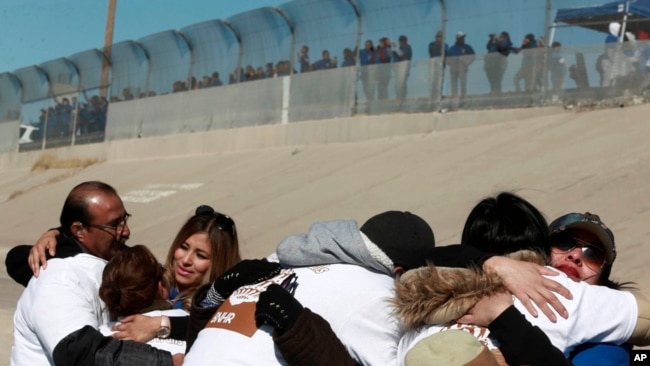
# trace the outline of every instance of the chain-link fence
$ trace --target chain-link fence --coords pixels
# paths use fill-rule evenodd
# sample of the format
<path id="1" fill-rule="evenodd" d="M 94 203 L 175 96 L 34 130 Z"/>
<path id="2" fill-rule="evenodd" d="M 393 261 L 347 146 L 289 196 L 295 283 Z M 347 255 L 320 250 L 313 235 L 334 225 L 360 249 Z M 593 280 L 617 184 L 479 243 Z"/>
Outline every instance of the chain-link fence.
<path id="1" fill-rule="evenodd" d="M 0 74 L 0 152 L 29 150 L 82 143 L 267 124 L 278 124 L 365 114 L 540 106 L 584 100 L 600 100 L 628 95 L 645 96 L 650 56 L 645 20 L 628 7 L 605 18 L 589 22 L 566 18 L 566 9 L 587 6 L 591 1 L 512 0 L 483 2 L 464 0 L 294 0 L 277 7 L 266 7 L 239 14 L 114 44 L 110 49 L 84 51 L 74 55 Z M 609 24 L 615 20 L 632 35 L 605 43 Z"/>

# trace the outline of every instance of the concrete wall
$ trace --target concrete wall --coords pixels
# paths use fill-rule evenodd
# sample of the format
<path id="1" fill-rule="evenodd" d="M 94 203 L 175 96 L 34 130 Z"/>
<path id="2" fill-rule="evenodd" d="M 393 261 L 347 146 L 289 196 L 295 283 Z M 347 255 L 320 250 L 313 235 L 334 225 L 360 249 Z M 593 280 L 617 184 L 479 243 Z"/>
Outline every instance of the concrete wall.
<path id="1" fill-rule="evenodd" d="M 61 159 L 72 158 L 94 158 L 107 161 L 162 157 L 255 149 L 271 147 L 361 141 L 387 137 L 426 133 L 437 131 L 525 119 L 540 116 L 566 113 L 563 108 L 549 107 L 547 108 L 536 108 L 484 111 L 464 111 L 445 113 L 400 114 L 373 116 L 357 116 L 348 118 L 235 128 L 160 136 L 108 141 L 103 143 L 65 147 L 41 151 L 15 152 L 0 154 L 0 170 L 19 169 L 29 168 L 44 155 L 55 155 Z"/>

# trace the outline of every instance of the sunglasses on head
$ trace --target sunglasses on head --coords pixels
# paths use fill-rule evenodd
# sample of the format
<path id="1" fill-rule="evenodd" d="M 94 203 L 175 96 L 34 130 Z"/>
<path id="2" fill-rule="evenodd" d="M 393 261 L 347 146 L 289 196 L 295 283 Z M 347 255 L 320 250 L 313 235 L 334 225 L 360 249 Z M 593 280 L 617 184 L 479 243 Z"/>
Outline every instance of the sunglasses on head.
<path id="1" fill-rule="evenodd" d="M 195 215 L 200 216 L 215 216 L 215 224 L 218 229 L 222 231 L 231 234 L 234 238 L 236 231 L 235 224 L 233 220 L 229 216 L 215 211 L 211 206 L 206 205 L 202 205 L 197 207 L 195 211 Z"/>
<path id="2" fill-rule="evenodd" d="M 565 252 L 569 252 L 576 248 L 580 248 L 582 253 L 582 259 L 587 266 L 594 270 L 598 270 L 606 264 L 606 257 L 602 247 L 572 236 L 563 235 L 555 238 L 551 238 L 551 244 L 552 248 Z"/>

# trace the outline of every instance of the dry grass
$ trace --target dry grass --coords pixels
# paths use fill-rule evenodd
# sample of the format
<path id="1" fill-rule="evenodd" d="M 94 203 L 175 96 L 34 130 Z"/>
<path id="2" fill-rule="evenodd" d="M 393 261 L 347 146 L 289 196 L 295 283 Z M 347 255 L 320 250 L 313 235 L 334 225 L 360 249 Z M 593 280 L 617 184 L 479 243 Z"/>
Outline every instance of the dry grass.
<path id="1" fill-rule="evenodd" d="M 8 196 L 8 201 L 28 192 L 43 186 L 60 181 L 73 176 L 85 168 L 102 162 L 103 160 L 96 158 L 78 158 L 62 159 L 50 154 L 42 156 L 32 167 L 31 171 L 34 172 L 44 171 L 54 169 L 67 169 L 60 174 L 50 178 L 44 183 L 22 190 L 15 191 Z"/>
<path id="2" fill-rule="evenodd" d="M 61 159 L 53 155 L 47 154 L 42 156 L 39 160 L 34 163 L 31 170 L 34 171 L 41 171 L 45 170 L 54 169 L 85 168 L 101 162 L 100 159 L 94 158 L 79 158 Z"/>

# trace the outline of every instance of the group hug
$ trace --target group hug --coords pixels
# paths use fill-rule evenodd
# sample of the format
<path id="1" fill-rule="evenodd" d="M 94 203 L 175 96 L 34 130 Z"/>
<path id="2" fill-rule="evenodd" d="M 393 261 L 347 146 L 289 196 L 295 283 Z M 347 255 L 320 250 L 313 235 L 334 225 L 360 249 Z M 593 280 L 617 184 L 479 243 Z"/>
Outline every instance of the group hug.
<path id="1" fill-rule="evenodd" d="M 144 245 L 127 243 L 131 233 L 128 221 L 131 216 L 115 188 L 105 182 L 89 181 L 76 185 L 64 200 L 58 227 L 46 231 L 33 245 L 15 245 L 4 259 L 10 277 L 25 287 L 16 307 L 10 365 L 386 365 L 407 366 L 430 365 L 628 365 L 633 347 L 650 345 L 650 298 L 646 289 L 610 277 L 618 253 L 613 232 L 597 214 L 566 209 L 566 214 L 548 221 L 539 209 L 516 193 L 505 191 L 484 197 L 469 211 L 459 243 L 436 244 L 432 227 L 418 214 L 397 209 L 377 213 L 363 222 L 351 218 L 315 222 L 302 233 L 289 233 L 266 258 L 243 259 L 239 248 L 239 229 L 232 218 L 201 201 L 179 230 L 162 262 Z"/>

